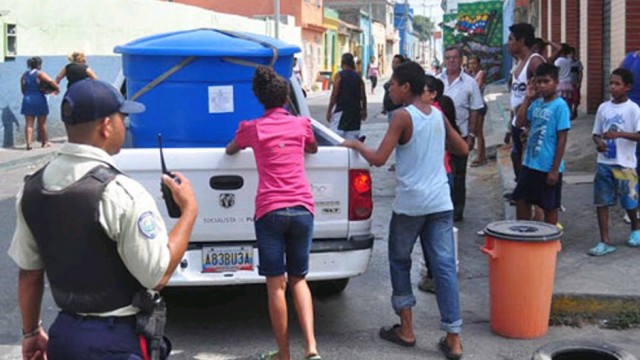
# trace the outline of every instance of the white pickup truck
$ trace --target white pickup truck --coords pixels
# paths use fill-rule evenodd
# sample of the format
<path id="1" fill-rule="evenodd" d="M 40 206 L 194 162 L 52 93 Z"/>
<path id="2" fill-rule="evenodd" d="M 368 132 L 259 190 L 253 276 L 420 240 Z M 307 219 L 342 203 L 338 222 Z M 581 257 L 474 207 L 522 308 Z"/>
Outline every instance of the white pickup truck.
<path id="1" fill-rule="evenodd" d="M 179 171 L 189 178 L 196 194 L 200 210 L 186 254 L 167 285 L 171 287 L 233 285 L 263 283 L 266 279 L 258 274 L 258 260 L 254 224 L 254 205 L 258 176 L 252 151 L 248 149 L 232 156 L 225 155 L 225 148 L 166 148 L 163 153 L 169 171 Z M 372 209 L 371 180 L 368 163 L 355 152 L 338 145 L 344 140 L 316 120 L 311 121 L 319 148 L 317 154 L 306 154 L 306 173 L 314 196 L 316 212 L 308 278 L 317 291 L 326 294 L 338 293 L 344 290 L 350 278 L 364 273 L 371 257 L 374 237 L 371 231 L 372 223 L 371 217 Z M 160 190 L 160 155 L 158 149 L 122 149 L 115 159 L 119 169 L 140 182 L 156 197 L 156 202 L 168 226 L 172 226 L 175 221 L 168 216 Z M 300 115 L 310 117 L 309 109 L 298 82 L 292 77 L 289 110 Z"/>

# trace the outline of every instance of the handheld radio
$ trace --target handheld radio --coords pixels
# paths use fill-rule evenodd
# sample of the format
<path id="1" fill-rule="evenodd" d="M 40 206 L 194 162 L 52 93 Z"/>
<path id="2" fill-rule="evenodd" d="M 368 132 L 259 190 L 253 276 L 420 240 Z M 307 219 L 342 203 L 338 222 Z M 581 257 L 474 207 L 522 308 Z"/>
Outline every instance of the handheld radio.
<path id="1" fill-rule="evenodd" d="M 161 180 L 161 190 L 165 203 L 168 213 L 171 218 L 179 218 L 181 215 L 181 210 L 173 198 L 172 193 L 169 187 Z M 159 132 L 158 137 L 158 142 L 160 154 L 161 166 L 162 173 L 167 175 L 172 178 L 175 182 L 180 183 L 180 181 L 175 175 L 168 171 L 166 166 L 163 153 L 162 140 L 162 136 Z"/>

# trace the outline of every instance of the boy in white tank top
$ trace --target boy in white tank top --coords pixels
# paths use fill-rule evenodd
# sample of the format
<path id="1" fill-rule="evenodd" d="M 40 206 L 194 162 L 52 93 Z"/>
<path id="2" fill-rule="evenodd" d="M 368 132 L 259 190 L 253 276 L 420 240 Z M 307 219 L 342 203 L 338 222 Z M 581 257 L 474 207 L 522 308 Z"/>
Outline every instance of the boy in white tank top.
<path id="1" fill-rule="evenodd" d="M 545 61 L 542 56 L 533 52 L 531 48 L 535 40 L 535 30 L 533 26 L 527 23 L 518 23 L 509 27 L 510 32 L 507 45 L 510 54 L 519 60 L 519 64 L 514 70 L 512 74 L 511 97 L 511 108 L 514 114 L 516 114 L 525 97 L 527 81 L 532 78 L 536 68 Z M 522 130 L 515 126 L 515 116 L 511 123 L 511 134 L 513 143 L 511 155 L 512 163 L 516 180 L 519 176 L 522 163 L 523 145 L 521 139 Z"/>

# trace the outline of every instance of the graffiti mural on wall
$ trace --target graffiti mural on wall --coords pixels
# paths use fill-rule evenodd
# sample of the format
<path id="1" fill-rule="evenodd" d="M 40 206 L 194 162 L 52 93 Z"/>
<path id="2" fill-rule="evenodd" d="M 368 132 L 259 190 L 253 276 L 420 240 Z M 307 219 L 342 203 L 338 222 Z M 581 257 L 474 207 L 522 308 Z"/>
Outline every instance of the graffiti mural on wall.
<path id="1" fill-rule="evenodd" d="M 502 1 L 491 1 L 487 2 L 466 3 L 459 4 L 457 14 L 444 14 L 442 26 L 444 30 L 444 47 L 457 46 L 462 49 L 463 55 L 467 57 L 472 54 L 480 56 L 482 60 L 482 66 L 486 73 L 488 82 L 492 82 L 502 78 L 502 57 L 503 31 L 502 11 L 503 5 Z"/>

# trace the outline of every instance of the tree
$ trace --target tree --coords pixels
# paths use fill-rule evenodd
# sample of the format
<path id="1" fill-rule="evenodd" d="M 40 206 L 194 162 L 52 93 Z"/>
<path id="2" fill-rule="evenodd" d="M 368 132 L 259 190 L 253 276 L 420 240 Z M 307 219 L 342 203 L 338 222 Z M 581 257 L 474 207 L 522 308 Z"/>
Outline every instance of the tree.
<path id="1" fill-rule="evenodd" d="M 415 15 L 413 21 L 413 27 L 414 31 L 418 36 L 421 41 L 426 41 L 430 39 L 432 31 L 434 30 L 435 26 L 431 18 L 419 15 Z"/>

